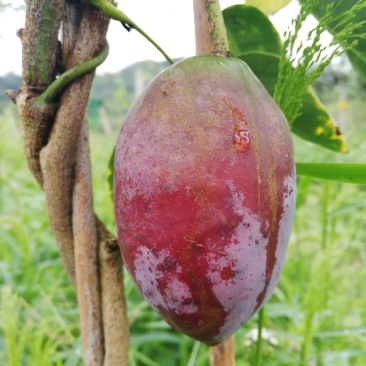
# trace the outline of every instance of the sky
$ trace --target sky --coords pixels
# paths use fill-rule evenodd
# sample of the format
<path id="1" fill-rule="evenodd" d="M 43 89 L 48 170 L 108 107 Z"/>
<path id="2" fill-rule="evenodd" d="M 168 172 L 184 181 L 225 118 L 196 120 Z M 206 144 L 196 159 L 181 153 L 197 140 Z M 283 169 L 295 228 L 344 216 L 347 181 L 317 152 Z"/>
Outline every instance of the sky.
<path id="1" fill-rule="evenodd" d="M 195 54 L 195 42 L 192 0 L 119 0 L 119 8 L 124 12 L 159 44 L 170 57 L 174 58 L 191 56 Z M 110 45 L 110 52 L 108 58 L 98 69 L 98 73 L 116 72 L 135 62 L 149 59 L 162 62 L 163 57 L 153 46 L 136 31 L 127 32 L 119 22 L 111 21 L 107 37 Z M 0 63 L 0 76 L 10 72 L 21 74 L 21 42 L 15 34 L 18 29 L 24 27 L 25 12 L 8 9 L 0 14 L 0 48 L 1 52 Z M 295 13 L 297 4 L 292 2 L 272 19 L 281 36 Z M 219 0 L 222 9 L 235 4 L 244 2 L 240 0 Z M 24 4 L 24 0 L 12 0 L 14 6 Z"/>

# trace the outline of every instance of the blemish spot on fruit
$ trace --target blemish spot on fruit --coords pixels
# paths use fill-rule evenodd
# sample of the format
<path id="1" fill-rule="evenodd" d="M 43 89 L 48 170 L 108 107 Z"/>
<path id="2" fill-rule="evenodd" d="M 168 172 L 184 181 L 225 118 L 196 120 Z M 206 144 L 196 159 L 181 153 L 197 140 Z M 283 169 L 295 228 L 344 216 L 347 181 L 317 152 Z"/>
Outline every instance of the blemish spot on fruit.
<path id="1" fill-rule="evenodd" d="M 235 128 L 233 134 L 233 139 L 234 145 L 237 151 L 240 152 L 245 152 L 249 150 L 250 148 L 249 131 L 246 129 L 239 130 L 235 131 Z"/>
<path id="2" fill-rule="evenodd" d="M 166 257 L 168 258 L 165 258 L 162 264 L 162 269 L 165 270 L 171 270 L 177 267 L 177 262 L 174 258 L 170 257 Z"/>
<path id="3" fill-rule="evenodd" d="M 166 90 L 163 90 L 163 95 L 166 96 L 170 93 Z"/>
<path id="4" fill-rule="evenodd" d="M 167 184 L 168 185 L 164 185 L 163 190 L 166 192 L 170 192 L 171 190 L 171 185 Z"/>
<path id="5" fill-rule="evenodd" d="M 223 268 L 221 274 L 221 278 L 224 280 L 229 280 L 230 278 L 234 278 L 236 274 L 236 272 L 232 270 L 233 269 L 229 266 L 227 266 Z"/>
<path id="6" fill-rule="evenodd" d="M 225 100 L 224 99 L 224 103 L 230 108 L 232 114 L 233 128 L 233 144 L 237 151 L 242 153 L 248 151 L 250 148 L 250 144 L 249 131 L 247 127 L 247 122 L 245 117 L 243 113 L 239 109 L 235 107 Z"/>

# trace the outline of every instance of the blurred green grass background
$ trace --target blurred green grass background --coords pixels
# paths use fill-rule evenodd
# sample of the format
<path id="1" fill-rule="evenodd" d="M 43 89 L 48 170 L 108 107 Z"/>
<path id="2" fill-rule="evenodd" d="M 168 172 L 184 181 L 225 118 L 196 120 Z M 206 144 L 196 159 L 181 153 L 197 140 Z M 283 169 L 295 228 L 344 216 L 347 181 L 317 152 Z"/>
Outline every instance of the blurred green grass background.
<path id="1" fill-rule="evenodd" d="M 366 204 L 366 186 L 343 184 L 299 177 L 297 210 L 285 266 L 278 286 L 264 311 L 263 345 L 261 351 L 262 365 L 365 366 L 366 362 L 366 232 L 365 224 Z M 21 148 L 21 133 L 16 108 L 5 103 L 0 118 L 0 365 L 19 366 L 82 365 L 81 357 L 77 302 L 75 294 L 63 268 L 49 226 L 43 193 L 37 185 L 26 167 Z M 131 336 L 130 365 L 163 366 L 209 366 L 208 347 L 174 331 L 148 306 L 126 273 L 125 280 Z M 327 102 L 329 109 L 341 122 L 350 152 L 345 155 L 336 154 L 294 137 L 297 162 L 365 162 L 366 148 L 366 104 L 357 97 L 341 103 L 330 98 Z M 110 132 L 104 132 L 97 125 L 91 128 L 91 145 L 95 209 L 110 229 L 114 231 L 113 211 L 106 180 L 107 165 L 116 141 L 118 130 L 117 123 L 112 120 Z M 257 314 L 235 334 L 237 366 L 257 365 Z"/>

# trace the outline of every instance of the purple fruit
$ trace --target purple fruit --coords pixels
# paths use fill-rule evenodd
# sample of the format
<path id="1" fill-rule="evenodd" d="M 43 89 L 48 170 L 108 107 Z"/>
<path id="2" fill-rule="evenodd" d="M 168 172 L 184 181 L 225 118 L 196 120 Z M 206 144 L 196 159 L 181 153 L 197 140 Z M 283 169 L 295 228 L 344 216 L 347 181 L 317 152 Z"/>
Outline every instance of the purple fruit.
<path id="1" fill-rule="evenodd" d="M 126 267 L 144 297 L 172 327 L 196 339 L 211 345 L 217 344 L 230 335 L 249 319 L 270 297 L 278 281 L 284 261 L 294 214 L 296 190 L 292 137 L 286 120 L 274 102 L 244 62 L 237 59 L 208 56 L 196 56 L 177 63 L 162 73 L 150 83 L 129 112 L 119 135 L 115 158 L 114 199 L 118 236 Z"/>

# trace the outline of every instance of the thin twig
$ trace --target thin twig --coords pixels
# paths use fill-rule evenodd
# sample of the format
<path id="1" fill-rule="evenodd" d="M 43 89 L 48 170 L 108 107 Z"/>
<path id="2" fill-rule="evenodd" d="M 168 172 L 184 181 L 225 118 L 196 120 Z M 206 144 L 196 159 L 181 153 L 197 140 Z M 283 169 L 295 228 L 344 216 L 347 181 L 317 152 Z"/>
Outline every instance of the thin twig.
<path id="1" fill-rule="evenodd" d="M 224 21 L 221 10 L 219 0 L 205 0 L 208 17 L 208 21 L 210 33 L 212 48 L 212 54 L 217 56 L 224 57 L 229 57 L 230 53 L 228 41 Z"/>

